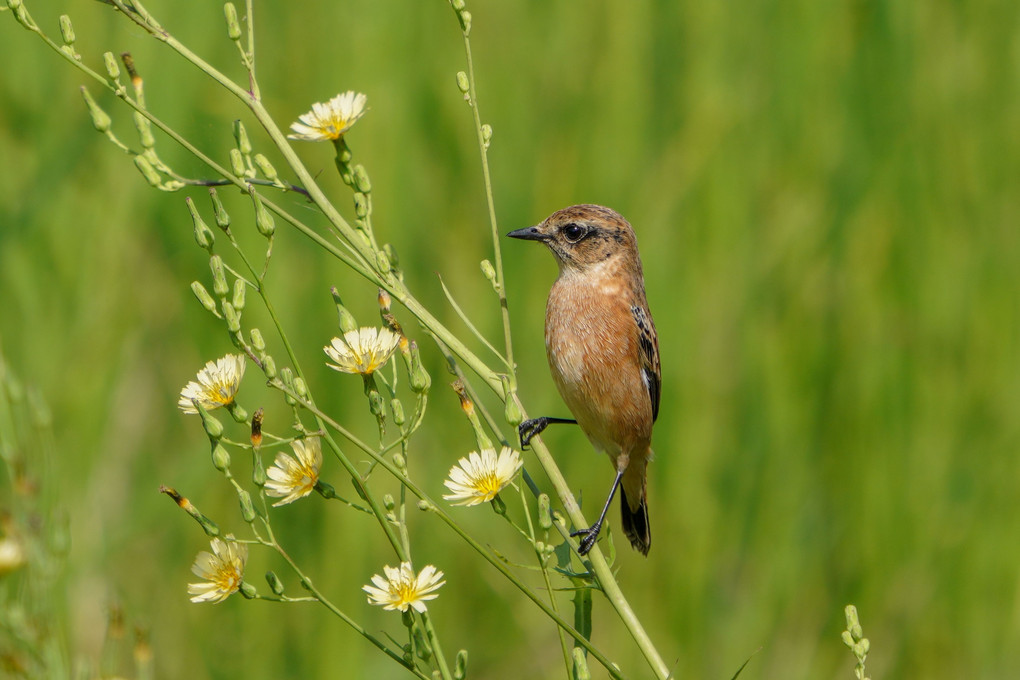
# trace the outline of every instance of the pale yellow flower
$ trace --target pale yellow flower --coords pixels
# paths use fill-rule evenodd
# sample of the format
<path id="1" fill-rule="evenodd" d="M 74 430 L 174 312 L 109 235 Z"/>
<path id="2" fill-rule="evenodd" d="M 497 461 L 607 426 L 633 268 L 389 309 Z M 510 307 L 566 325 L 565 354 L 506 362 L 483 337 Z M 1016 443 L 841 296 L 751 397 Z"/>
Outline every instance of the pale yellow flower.
<path id="1" fill-rule="evenodd" d="M 372 373 L 384 365 L 392 355 L 399 344 L 401 336 L 385 328 L 364 327 L 345 333 L 342 338 L 334 337 L 331 341 L 331 346 L 324 347 L 325 352 L 336 364 L 326 364 L 337 371 L 367 375 Z"/>
<path id="2" fill-rule="evenodd" d="M 463 505 L 470 506 L 490 501 L 505 487 L 511 482 L 523 464 L 519 453 L 509 447 L 503 447 L 501 452 L 497 455 L 494 449 L 484 449 L 481 453 L 471 452 L 468 457 L 462 458 L 450 469 L 449 478 L 443 484 L 454 493 L 442 496 L 446 500 L 453 501 L 453 505 Z"/>
<path id="3" fill-rule="evenodd" d="M 282 452 L 278 453 L 273 466 L 267 469 L 268 480 L 264 486 L 267 496 L 281 497 L 281 500 L 273 504 L 275 507 L 290 503 L 310 494 L 317 483 L 322 462 L 321 444 L 317 437 L 292 442 L 294 457 Z"/>
<path id="4" fill-rule="evenodd" d="M 195 603 L 208 602 L 220 602 L 239 589 L 242 582 L 248 551 L 247 545 L 231 540 L 225 541 L 214 537 L 211 541 L 212 553 L 204 551 L 199 553 L 192 567 L 192 573 L 206 580 L 204 582 L 188 584 L 188 592 L 194 596 L 190 600 Z M 228 534 L 227 539 L 233 539 Z"/>
<path id="5" fill-rule="evenodd" d="M 24 547 L 21 542 L 10 536 L 0 539 L 0 576 L 15 571 L 23 566 L 26 562 L 26 556 Z"/>
<path id="6" fill-rule="evenodd" d="M 402 562 L 399 568 L 384 567 L 385 577 L 378 575 L 372 577 L 373 585 L 364 585 L 363 589 L 368 595 L 368 603 L 382 607 L 387 610 L 398 610 L 405 613 L 410 606 L 419 612 L 427 611 L 424 601 L 434 599 L 438 596 L 435 591 L 445 584 L 443 572 L 438 570 L 432 565 L 428 565 L 416 576 L 410 562 Z"/>
<path id="7" fill-rule="evenodd" d="M 232 403 L 237 392 L 246 367 L 244 355 L 227 355 L 214 362 L 209 361 L 197 375 L 197 381 L 191 381 L 181 391 L 178 406 L 185 413 L 197 415 L 198 411 L 192 402 L 196 400 L 207 410 L 212 410 Z"/>
<path id="8" fill-rule="evenodd" d="M 291 123 L 292 134 L 287 135 L 294 140 L 315 141 L 336 140 L 343 136 L 365 112 L 366 95 L 352 91 L 347 91 L 336 96 L 326 103 L 314 103 L 311 111 L 298 117 L 300 122 Z"/>

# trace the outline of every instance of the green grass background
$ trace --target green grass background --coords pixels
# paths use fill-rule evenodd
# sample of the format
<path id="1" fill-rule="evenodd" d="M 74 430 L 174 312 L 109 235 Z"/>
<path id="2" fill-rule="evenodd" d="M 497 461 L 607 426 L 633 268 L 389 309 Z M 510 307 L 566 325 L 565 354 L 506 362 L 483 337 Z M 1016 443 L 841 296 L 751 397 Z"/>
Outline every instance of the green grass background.
<path id="1" fill-rule="evenodd" d="M 619 579 L 661 652 L 683 678 L 728 678 L 759 647 L 741 678 L 850 678 L 853 659 L 840 641 L 843 604 L 856 602 L 873 649 L 868 668 L 873 678 L 1003 678 L 1020 676 L 1020 292 L 1020 56 L 1016 2 L 749 1 L 711 2 L 481 1 L 470 3 L 482 117 L 495 128 L 490 158 L 501 230 L 525 226 L 570 203 L 599 202 L 621 211 L 637 229 L 662 353 L 663 393 L 650 485 L 654 547 L 648 560 L 629 552 L 619 558 Z M 86 80 L 3 13 L 0 26 L 0 340 L 14 370 L 40 387 L 53 407 L 59 451 L 45 483 L 72 517 L 64 624 L 75 655 L 97 658 L 107 607 L 118 601 L 131 621 L 151 629 L 159 677 L 404 677 L 397 668 L 321 609 L 231 600 L 219 606 L 192 606 L 184 592 L 194 554 L 207 545 L 199 529 L 156 492 L 160 482 L 175 486 L 226 527 L 241 530 L 234 497 L 210 465 L 200 426 L 174 408 L 179 389 L 204 362 L 231 349 L 220 326 L 193 300 L 187 284 L 209 278 L 205 254 L 193 243 L 184 195 L 208 205 L 203 190 L 167 195 L 150 190 L 126 158 L 93 131 L 77 90 Z M 377 233 L 398 248 L 412 289 L 452 326 L 460 328 L 439 290 L 438 272 L 489 337 L 499 338 L 498 311 L 477 263 L 491 254 L 471 119 L 453 78 L 465 66 L 456 19 L 442 0 L 359 0 L 350 2 L 258 3 L 259 73 L 266 105 L 282 124 L 343 89 L 367 92 L 371 109 L 348 138 L 373 178 Z M 413 517 L 415 558 L 446 570 L 449 583 L 432 607 L 447 653 L 468 647 L 472 678 L 562 677 L 554 628 L 435 520 Z M 28 3 L 43 28 L 58 37 L 56 15 L 71 11 L 85 61 L 101 70 L 102 51 L 132 52 L 146 82 L 150 109 L 225 163 L 232 119 L 242 115 L 261 150 L 268 148 L 237 104 L 101 3 Z M 270 282 L 318 398 L 360 431 L 371 432 L 357 386 L 322 367 L 321 349 L 336 327 L 328 286 L 338 284 L 360 319 L 373 320 L 374 290 L 281 225 Z M 283 539 L 324 590 L 369 628 L 398 634 L 396 615 L 368 608 L 358 588 L 392 559 L 369 520 L 311 499 L 278 512 Z M 547 373 L 541 336 L 544 296 L 556 272 L 550 256 L 531 245 L 508 241 L 503 248 L 523 398 L 533 414 L 566 414 Z M 437 496 L 449 465 L 474 446 L 433 347 L 426 350 L 435 380 L 430 417 L 414 446 L 413 473 Z M 222 68 L 242 78 L 217 3 L 154 2 L 148 4 L 170 31 Z M 561 427 L 546 437 L 572 486 L 587 499 L 601 498 L 613 473 L 576 431 Z M 594 640 L 632 677 L 647 677 L 646 667 L 605 602 L 596 598 Z M 485 509 L 454 514 L 516 560 L 528 553 Z M 343 209 L 350 211 L 327 147 L 302 143 L 299 151 Z M 185 175 L 208 173 L 162 137 L 159 151 Z M 240 395 L 249 410 L 270 401 L 253 373 Z M 103 93 L 121 138 L 133 139 L 129 114 Z M 257 552 L 250 569 L 261 590 L 261 570 L 281 566 Z M 232 214 L 243 223 L 246 202 L 230 194 Z M 268 328 L 252 299 L 245 320 Z M 283 201 L 315 220 L 298 196 Z"/>

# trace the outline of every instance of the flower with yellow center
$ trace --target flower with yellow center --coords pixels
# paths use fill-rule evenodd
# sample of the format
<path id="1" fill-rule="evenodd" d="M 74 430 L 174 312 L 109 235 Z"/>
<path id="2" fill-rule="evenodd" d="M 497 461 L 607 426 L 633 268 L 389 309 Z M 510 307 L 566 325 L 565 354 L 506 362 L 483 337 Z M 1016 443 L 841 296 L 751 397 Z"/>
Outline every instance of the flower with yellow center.
<path id="1" fill-rule="evenodd" d="M 331 341 L 331 345 L 323 348 L 325 352 L 335 363 L 326 365 L 340 372 L 368 375 L 380 368 L 388 361 L 399 344 L 401 336 L 385 328 L 364 327 L 346 333 L 342 337 L 334 337 Z"/>
<path id="2" fill-rule="evenodd" d="M 292 139 L 307 141 L 318 141 L 337 140 L 343 136 L 365 112 L 366 95 L 352 91 L 347 91 L 334 97 L 326 103 L 314 103 L 311 111 L 298 117 L 300 121 L 291 124 L 292 133 L 287 136 Z"/>
<path id="3" fill-rule="evenodd" d="M 386 610 L 398 610 L 405 613 L 410 606 L 420 613 L 427 611 L 424 601 L 434 599 L 438 596 L 435 591 L 445 584 L 443 572 L 438 570 L 432 565 L 426 565 L 419 574 L 415 574 L 410 562 L 402 562 L 399 568 L 384 567 L 385 577 L 376 574 L 372 578 L 373 585 L 364 585 L 363 589 L 368 595 L 369 604 L 381 606 Z"/>
<path id="4" fill-rule="evenodd" d="M 265 485 L 266 495 L 283 498 L 272 505 L 276 507 L 291 503 L 311 493 L 317 483 L 322 462 L 321 444 L 318 437 L 291 442 L 295 456 L 282 452 L 277 455 L 273 466 L 268 468 L 266 472 L 268 479 Z"/>
<path id="5" fill-rule="evenodd" d="M 475 505 L 492 500 L 504 488 L 511 482 L 523 464 L 519 453 L 509 447 L 503 447 L 498 456 L 494 449 L 485 449 L 480 452 L 471 452 L 468 457 L 462 458 L 450 469 L 449 478 L 443 484 L 453 492 L 442 497 L 446 500 L 453 501 L 454 505 Z"/>
<path id="6" fill-rule="evenodd" d="M 192 402 L 196 400 L 207 410 L 212 410 L 232 403 L 237 392 L 246 367 L 244 355 L 227 355 L 214 362 L 209 361 L 197 375 L 197 381 L 190 381 L 181 391 L 178 406 L 184 413 L 197 415 L 198 411 Z"/>
<path id="7" fill-rule="evenodd" d="M 192 567 L 192 573 L 206 580 L 204 582 L 188 584 L 188 592 L 194 596 L 190 600 L 195 603 L 208 602 L 221 602 L 241 587 L 248 552 L 247 545 L 235 542 L 229 534 L 226 541 L 216 538 L 211 540 L 212 553 L 204 551 L 199 553 Z"/>

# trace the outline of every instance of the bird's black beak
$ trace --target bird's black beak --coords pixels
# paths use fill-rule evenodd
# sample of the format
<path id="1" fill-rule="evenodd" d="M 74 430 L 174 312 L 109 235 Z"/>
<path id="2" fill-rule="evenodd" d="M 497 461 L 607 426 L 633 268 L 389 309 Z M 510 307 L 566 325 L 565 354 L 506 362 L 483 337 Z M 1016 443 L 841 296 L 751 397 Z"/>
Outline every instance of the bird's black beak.
<path id="1" fill-rule="evenodd" d="M 548 240 L 547 235 L 541 232 L 537 226 L 532 226 L 512 231 L 507 234 L 508 237 L 526 240 L 544 241 Z"/>

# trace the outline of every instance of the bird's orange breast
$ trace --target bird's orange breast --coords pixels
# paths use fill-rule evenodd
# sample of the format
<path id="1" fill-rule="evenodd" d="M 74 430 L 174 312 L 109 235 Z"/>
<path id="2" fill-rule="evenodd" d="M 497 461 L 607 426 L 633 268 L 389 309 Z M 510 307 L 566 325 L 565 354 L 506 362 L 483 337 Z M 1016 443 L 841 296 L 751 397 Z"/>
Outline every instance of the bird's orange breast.
<path id="1" fill-rule="evenodd" d="M 653 418 L 650 397 L 642 379 L 637 330 L 631 310 L 633 294 L 626 281 L 608 275 L 561 276 L 553 286 L 548 300 L 546 319 L 546 348 L 552 375 L 562 397 L 593 445 L 615 458 L 619 453 L 646 450 L 650 442 Z"/>

